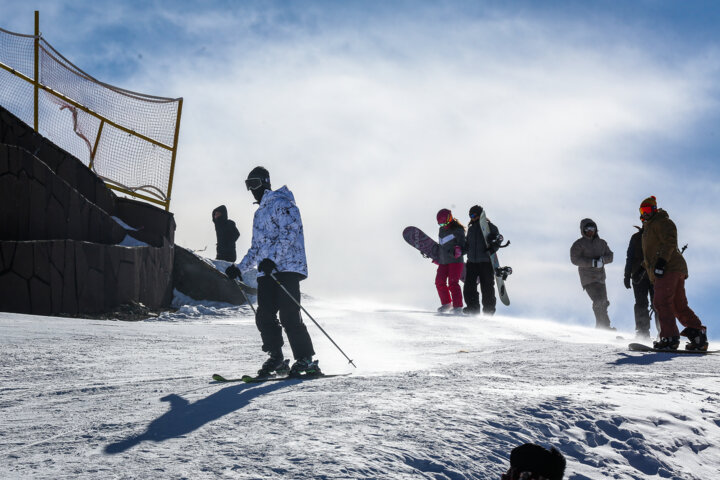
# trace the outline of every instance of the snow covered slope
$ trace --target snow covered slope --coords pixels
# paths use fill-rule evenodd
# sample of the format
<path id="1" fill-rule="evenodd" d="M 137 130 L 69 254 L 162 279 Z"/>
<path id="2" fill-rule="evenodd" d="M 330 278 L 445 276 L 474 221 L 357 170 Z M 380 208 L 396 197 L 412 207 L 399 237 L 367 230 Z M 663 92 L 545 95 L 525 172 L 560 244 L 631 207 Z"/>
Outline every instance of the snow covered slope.
<path id="1" fill-rule="evenodd" d="M 309 326 L 322 368 L 329 373 L 353 372 L 350 377 L 260 384 L 216 384 L 209 379 L 214 372 L 229 376 L 253 372 L 264 359 L 249 308 L 187 308 L 154 321 L 131 323 L 0 314 L 0 478 L 283 478 L 350 479 L 359 478 L 498 479 L 506 469 L 511 448 L 528 441 L 557 446 L 568 459 L 567 479 L 715 479 L 720 467 L 720 354 L 702 357 L 631 353 L 614 334 L 538 320 L 495 316 L 491 319 L 441 316 L 409 309 L 363 305 L 334 305 L 310 300 L 305 305 L 359 367 L 354 370 L 313 324 Z"/>

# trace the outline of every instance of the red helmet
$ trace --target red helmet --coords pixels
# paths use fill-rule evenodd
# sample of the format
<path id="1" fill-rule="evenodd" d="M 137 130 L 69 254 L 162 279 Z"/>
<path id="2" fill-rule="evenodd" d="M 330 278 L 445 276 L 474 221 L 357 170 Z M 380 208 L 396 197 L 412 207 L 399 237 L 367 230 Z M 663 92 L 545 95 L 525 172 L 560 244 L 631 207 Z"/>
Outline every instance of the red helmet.
<path id="1" fill-rule="evenodd" d="M 448 209 L 442 209 L 438 211 L 436 218 L 439 225 L 446 225 L 453 220 L 451 211 Z"/>

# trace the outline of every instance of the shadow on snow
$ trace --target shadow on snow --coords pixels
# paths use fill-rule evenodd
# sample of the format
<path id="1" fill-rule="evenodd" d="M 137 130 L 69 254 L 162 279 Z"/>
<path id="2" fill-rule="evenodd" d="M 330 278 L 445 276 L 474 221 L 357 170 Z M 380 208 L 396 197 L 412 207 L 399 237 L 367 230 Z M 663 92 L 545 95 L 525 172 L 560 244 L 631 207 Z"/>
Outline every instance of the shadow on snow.
<path id="1" fill-rule="evenodd" d="M 108 445 L 104 449 L 105 453 L 112 454 L 121 453 L 145 441 L 161 442 L 173 438 L 177 438 L 196 430 L 206 424 L 244 407 L 257 397 L 294 384 L 294 380 L 258 386 L 243 384 L 235 385 L 224 388 L 204 398 L 192 403 L 177 394 L 170 394 L 160 399 L 170 403 L 170 410 L 149 424 L 145 432 Z"/>
<path id="2" fill-rule="evenodd" d="M 642 352 L 642 353 L 634 355 L 624 353 L 618 354 L 622 357 L 608 364 L 612 365 L 650 365 L 655 363 L 671 361 L 677 359 L 692 357 L 692 355 L 677 354 L 656 352 Z"/>

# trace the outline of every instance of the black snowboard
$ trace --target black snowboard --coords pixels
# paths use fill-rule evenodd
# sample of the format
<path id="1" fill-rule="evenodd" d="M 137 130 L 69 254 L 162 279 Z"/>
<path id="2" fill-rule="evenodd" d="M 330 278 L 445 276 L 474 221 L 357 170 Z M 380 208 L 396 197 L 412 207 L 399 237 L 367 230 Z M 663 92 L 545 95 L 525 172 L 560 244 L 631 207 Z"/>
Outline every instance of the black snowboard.
<path id="1" fill-rule="evenodd" d="M 663 350 L 655 349 L 649 346 L 643 344 L 637 343 L 631 343 L 628 347 L 631 351 L 646 352 L 668 353 L 675 354 L 691 354 L 698 355 L 718 353 L 720 351 L 711 351 L 687 350 L 683 349 L 671 350 Z"/>

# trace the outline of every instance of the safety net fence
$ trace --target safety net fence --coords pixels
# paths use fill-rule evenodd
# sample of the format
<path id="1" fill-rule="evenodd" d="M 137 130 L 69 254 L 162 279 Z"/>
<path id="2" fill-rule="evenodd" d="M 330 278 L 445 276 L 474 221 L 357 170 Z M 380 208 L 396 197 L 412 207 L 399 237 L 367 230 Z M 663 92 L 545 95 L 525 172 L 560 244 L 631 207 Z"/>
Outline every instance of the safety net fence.
<path id="1" fill-rule="evenodd" d="M 38 132 L 86 164 L 111 188 L 169 208 L 183 98 L 165 98 L 136 93 L 100 82 L 71 63 L 40 36 L 18 34 L 0 28 L 0 104 L 29 125 L 37 125 Z M 36 79 L 38 95 L 35 101 Z"/>

